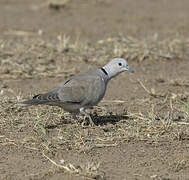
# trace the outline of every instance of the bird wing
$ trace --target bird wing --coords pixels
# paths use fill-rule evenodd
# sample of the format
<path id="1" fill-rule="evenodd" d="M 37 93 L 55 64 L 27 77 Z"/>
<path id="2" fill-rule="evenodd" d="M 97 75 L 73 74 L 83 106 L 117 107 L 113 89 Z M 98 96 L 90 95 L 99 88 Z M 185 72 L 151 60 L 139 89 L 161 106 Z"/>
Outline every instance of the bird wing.
<path id="1" fill-rule="evenodd" d="M 60 87 L 57 91 L 58 96 L 61 102 L 66 103 L 78 104 L 82 104 L 85 101 L 90 100 L 92 92 L 96 83 L 95 82 L 99 81 L 101 78 L 99 76 L 95 75 L 79 75 L 81 76 L 76 76 L 72 78 L 65 82 L 63 86 L 60 86 Z"/>
<path id="2" fill-rule="evenodd" d="M 20 106 L 33 105 L 44 104 L 55 105 L 68 104 L 89 105 L 94 104 L 98 101 L 100 96 L 101 96 L 101 92 L 102 80 L 100 76 L 95 74 L 86 74 L 84 75 L 74 76 L 70 78 L 62 83 L 56 88 L 48 92 L 49 93 L 35 95 L 32 99 L 19 103 Z"/>

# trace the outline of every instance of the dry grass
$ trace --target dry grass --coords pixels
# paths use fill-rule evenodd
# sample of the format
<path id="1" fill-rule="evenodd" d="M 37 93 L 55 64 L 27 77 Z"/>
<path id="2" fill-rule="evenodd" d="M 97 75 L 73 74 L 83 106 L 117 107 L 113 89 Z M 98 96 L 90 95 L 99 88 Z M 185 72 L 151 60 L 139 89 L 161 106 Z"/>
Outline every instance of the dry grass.
<path id="1" fill-rule="evenodd" d="M 93 128 L 85 128 L 73 121 L 68 113 L 64 113 L 60 108 L 45 106 L 47 107 L 42 106 L 27 108 L 19 108 L 14 105 L 17 101 L 17 98 L 1 97 L 0 114 L 1 115 L 0 128 L 2 132 L 4 131 L 14 133 L 24 132 L 29 130 L 29 134 L 23 139 L 19 140 L 12 139 L 12 137 L 1 137 L 3 140 L 1 145 L 5 145 L 7 143 L 14 143 L 19 146 L 25 146 L 44 151 L 50 152 L 56 149 L 62 148 L 69 149 L 74 149 L 79 151 L 86 152 L 94 148 L 98 148 L 112 146 L 116 146 L 125 141 L 137 140 L 154 141 L 158 141 L 162 139 L 171 140 L 181 140 L 189 138 L 188 130 L 189 120 L 189 94 L 174 94 L 170 93 L 161 96 L 152 94 L 152 98 L 142 99 L 136 99 L 131 106 L 130 110 L 125 114 L 119 115 L 110 113 L 105 107 L 95 107 L 91 112 L 93 115 L 94 120 L 97 126 Z M 134 106 L 144 110 L 140 112 L 132 111 Z M 113 102 L 105 102 L 102 103 L 107 105 Z M 120 101 L 113 101 L 115 106 Z"/>
<path id="2" fill-rule="evenodd" d="M 28 33 L 30 32 L 22 32 L 22 39 L 18 34 L 18 43 L 14 44 L 14 39 L 6 41 L 2 39 L 0 41 L 0 48 L 1 58 L 0 65 L 1 67 L 0 72 L 1 78 L 15 78 L 38 77 L 43 76 L 47 77 L 61 75 L 70 75 L 79 72 L 79 68 L 72 68 L 71 64 L 76 62 L 81 64 L 86 62 L 90 64 L 102 65 L 107 62 L 113 57 L 123 57 L 131 61 L 132 60 L 142 61 L 146 59 L 152 60 L 183 59 L 188 58 L 189 46 L 189 39 L 178 37 L 168 38 L 170 39 L 159 40 L 157 35 L 151 38 L 145 39 L 138 39 L 131 37 L 125 37 L 109 38 L 106 40 L 102 40 L 92 45 L 86 42 L 87 43 L 80 42 L 79 38 L 72 42 L 69 37 L 62 35 L 58 36 L 57 39 L 49 40 L 44 40 L 37 34 L 33 34 L 31 39 Z"/>
<path id="3" fill-rule="evenodd" d="M 97 126 L 93 128 L 90 127 L 84 128 L 79 124 L 73 121 L 69 114 L 56 107 L 42 106 L 27 108 L 21 108 L 14 106 L 18 101 L 19 96 L 10 97 L 4 95 L 2 90 L 0 90 L 0 147 L 9 146 L 13 146 L 30 149 L 33 151 L 41 152 L 41 155 L 46 158 L 57 167 L 63 170 L 89 178 L 99 178 L 103 179 L 104 175 L 99 170 L 99 164 L 90 163 L 87 165 L 76 166 L 69 163 L 65 164 L 58 163 L 51 159 L 46 154 L 50 155 L 59 150 L 74 150 L 79 152 L 87 153 L 96 148 L 113 147 L 129 141 L 147 141 L 156 143 L 162 140 L 173 141 L 189 140 L 189 94 L 185 92 L 181 93 L 166 93 L 161 94 L 152 89 L 150 90 L 138 79 L 139 86 L 144 89 L 148 97 L 143 99 L 135 99 L 128 108 L 129 110 L 120 114 L 112 114 L 107 107 L 113 103 L 115 107 L 121 104 L 124 106 L 125 102 L 121 100 L 107 101 L 103 101 L 103 106 L 95 108 L 91 110 L 95 122 Z M 18 37 L 17 42 L 22 41 L 14 44 L 14 40 L 0 40 L 0 52 L 1 56 L 0 65 L 0 79 L 9 78 L 23 78 L 44 77 L 70 75 L 80 71 L 78 67 L 72 69 L 71 63 L 76 63 L 83 65 L 84 63 L 101 65 L 108 61 L 111 57 L 123 57 L 132 60 L 144 61 L 145 59 L 152 60 L 163 60 L 184 59 L 188 56 L 189 48 L 189 39 L 184 39 L 180 37 L 175 37 L 171 39 L 159 40 L 157 35 L 149 39 L 143 39 L 141 40 L 130 37 L 126 37 L 110 38 L 106 40 L 102 40 L 92 45 L 88 43 L 81 43 L 78 38 L 74 43 L 68 36 L 58 36 L 56 40 L 43 40 L 40 36 L 36 35 L 31 39 L 27 36 L 21 40 Z M 188 81 L 182 80 L 169 81 L 170 86 L 175 86 L 188 87 Z M 178 161 L 175 170 L 176 171 L 187 163 L 184 161 Z M 2 83 L 0 88 L 4 88 Z M 163 81 L 159 78 L 158 81 Z"/>
<path id="4" fill-rule="evenodd" d="M 48 159 L 51 163 L 60 169 L 61 169 L 67 172 L 78 175 L 83 176 L 86 178 L 91 179 L 104 179 L 103 173 L 100 172 L 99 169 L 100 164 L 98 163 L 89 163 L 85 165 L 81 166 L 77 166 L 77 167 L 70 163 L 65 163 L 65 161 L 64 160 L 60 160 L 60 164 L 57 163 L 44 154 L 43 155 L 44 157 Z"/>

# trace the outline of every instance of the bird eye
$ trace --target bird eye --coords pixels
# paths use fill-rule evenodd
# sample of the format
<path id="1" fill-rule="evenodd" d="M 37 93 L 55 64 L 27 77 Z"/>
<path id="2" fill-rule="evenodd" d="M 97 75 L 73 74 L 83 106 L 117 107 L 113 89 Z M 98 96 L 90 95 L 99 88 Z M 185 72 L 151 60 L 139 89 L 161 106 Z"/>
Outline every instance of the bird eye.
<path id="1" fill-rule="evenodd" d="M 119 66 L 122 66 L 122 63 L 118 63 Z"/>

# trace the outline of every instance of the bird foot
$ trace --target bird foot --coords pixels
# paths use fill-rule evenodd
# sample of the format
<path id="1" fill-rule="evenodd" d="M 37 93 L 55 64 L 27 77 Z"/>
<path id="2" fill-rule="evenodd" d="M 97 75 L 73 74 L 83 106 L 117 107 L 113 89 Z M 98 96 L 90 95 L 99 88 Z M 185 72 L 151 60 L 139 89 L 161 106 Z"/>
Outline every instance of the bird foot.
<path id="1" fill-rule="evenodd" d="M 90 120 L 89 121 L 90 126 L 93 126 L 91 127 L 95 126 L 95 125 L 90 115 L 86 112 L 85 113 L 85 109 L 84 108 L 80 108 L 80 113 L 84 115 L 84 121 L 82 123 L 83 128 L 85 126 L 86 128 L 85 123 L 87 122 L 86 119 Z"/>
<path id="2" fill-rule="evenodd" d="M 85 116 L 84 120 L 81 124 L 83 128 L 84 126 L 84 128 L 88 126 L 88 125 L 92 127 L 96 126 L 95 125 L 94 122 L 93 122 L 91 117 L 89 116 Z"/>

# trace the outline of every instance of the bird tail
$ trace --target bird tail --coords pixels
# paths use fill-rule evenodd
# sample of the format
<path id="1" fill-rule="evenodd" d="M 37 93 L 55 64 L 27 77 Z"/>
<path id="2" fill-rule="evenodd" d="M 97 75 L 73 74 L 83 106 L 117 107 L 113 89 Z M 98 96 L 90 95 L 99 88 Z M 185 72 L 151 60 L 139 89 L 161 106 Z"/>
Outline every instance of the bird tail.
<path id="1" fill-rule="evenodd" d="M 45 94 L 37 94 L 39 95 L 35 95 L 33 98 L 26 101 L 20 102 L 16 105 L 20 106 L 27 106 L 38 105 L 47 103 L 47 101 L 45 97 L 46 97 Z"/>

